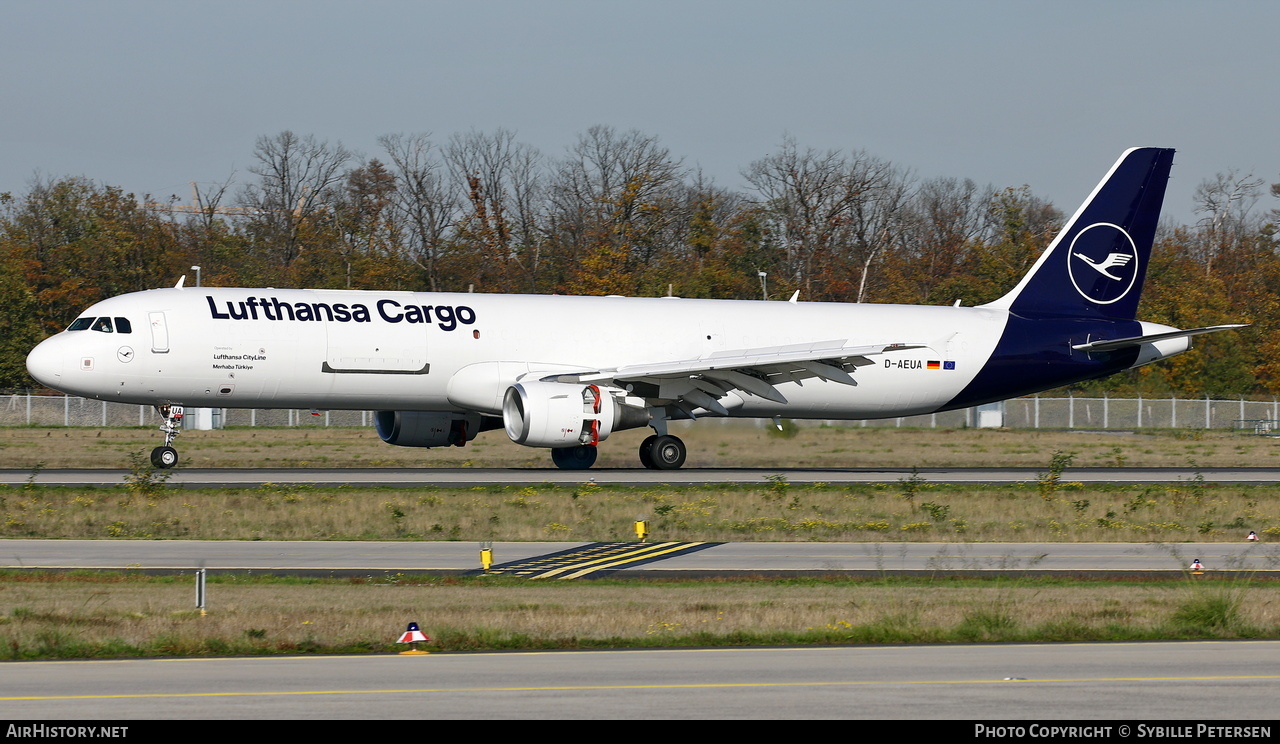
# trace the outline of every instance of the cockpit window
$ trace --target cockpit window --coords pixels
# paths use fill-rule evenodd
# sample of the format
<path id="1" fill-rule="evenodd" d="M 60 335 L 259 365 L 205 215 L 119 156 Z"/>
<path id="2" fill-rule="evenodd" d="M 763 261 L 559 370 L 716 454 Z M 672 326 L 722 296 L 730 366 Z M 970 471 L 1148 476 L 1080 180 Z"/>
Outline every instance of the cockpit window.
<path id="1" fill-rule="evenodd" d="M 131 323 L 127 318 L 119 317 L 114 318 L 114 329 L 113 325 L 113 319 L 109 317 L 82 317 L 74 321 L 66 330 L 71 331 L 92 330 L 107 333 L 117 332 L 124 334 L 132 333 Z"/>

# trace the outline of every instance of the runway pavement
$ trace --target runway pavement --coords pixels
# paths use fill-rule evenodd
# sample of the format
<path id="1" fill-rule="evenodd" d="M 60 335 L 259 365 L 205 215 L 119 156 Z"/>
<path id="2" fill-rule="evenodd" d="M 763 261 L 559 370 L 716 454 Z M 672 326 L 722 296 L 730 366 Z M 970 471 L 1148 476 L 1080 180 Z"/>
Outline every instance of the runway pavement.
<path id="1" fill-rule="evenodd" d="M 1260 575 L 1280 573 L 1280 544 L 1252 543 L 868 543 L 742 542 L 719 544 L 684 555 L 613 572 L 612 576 L 683 578 L 750 576 L 822 576 L 1004 574 L 1120 576 L 1178 576 L 1187 570 L 1192 560 L 1199 558 L 1209 574 L 1242 571 Z M 464 574 L 480 570 L 480 547 L 478 543 L 439 541 L 386 542 L 282 541 L 0 540 L 0 568 L 95 569 L 188 572 L 196 568 L 314 576 L 339 576 L 405 573 Z M 526 559 L 584 545 L 570 542 L 525 543 L 501 542 L 493 543 L 494 564 Z"/>
<path id="2" fill-rule="evenodd" d="M 1046 726 L 1071 721 L 1115 725 L 1107 738 L 1145 738 L 1136 727 L 1158 725 L 1172 719 L 1211 720 L 1237 726 L 1271 726 L 1248 737 L 1268 739 L 1280 730 L 1270 724 L 1280 692 L 1280 641 L 1182 642 L 675 649 L 353 656 L 29 662 L 1 662 L 0 717 L 44 724 L 79 719 L 122 722 L 139 719 L 285 719 L 304 722 L 337 719 L 602 719 L 648 721 L 656 719 L 928 719 L 1037 722 Z M 150 726 L 144 721 L 129 725 L 128 739 L 176 733 L 172 726 Z M 973 723 L 945 733 L 973 739 Z"/>
<path id="3" fill-rule="evenodd" d="M 1118 722 L 1135 727 L 1182 719 L 1267 724 L 1280 691 L 1280 641 L 624 650 L 620 651 L 303 657 L 31 662 L 1 662 L 0 715 L 23 721 L 136 721 L 128 735 L 147 735 L 147 720 L 180 719 L 582 719 L 924 719 Z M 1180 575 L 1198 557 L 1209 574 L 1241 570 L 1271 573 L 1280 567 L 1280 546 L 1234 542 L 1182 544 L 1126 543 L 728 543 L 628 570 L 622 576 L 856 575 L 906 573 L 1061 573 L 1075 575 Z M 0 540 L 0 568 L 83 568 L 189 572 L 193 568 L 332 576 L 400 572 L 467 573 L 479 568 L 479 544 L 458 542 L 350 542 L 46 540 Z M 760 482 L 774 470 L 418 470 L 177 470 L 173 483 L 191 487 L 272 483 L 358 483 L 366 485 L 477 485 L 485 483 L 671 483 Z M 1107 469 L 1070 469 L 1064 478 L 1084 482 L 1173 482 L 1197 478 L 1224 483 L 1276 483 L 1280 472 L 1272 469 Z M 1034 482 L 1037 473 L 1022 469 L 919 470 L 931 482 Z M 890 482 L 912 476 L 911 471 L 893 470 L 785 471 L 791 482 Z M 123 482 L 124 471 L 50 471 L 35 477 L 43 485 L 115 485 Z M 493 544 L 495 562 L 512 561 L 575 547 L 580 543 L 502 543 Z M 25 484 L 30 472 L 6 471 L 0 482 Z M 971 737 L 968 724 L 955 733 Z"/>
<path id="4" fill-rule="evenodd" d="M 791 483 L 830 483 L 835 484 L 893 482 L 912 477 L 935 483 L 1035 483 L 1045 469 L 1018 468 L 824 469 L 687 469 L 660 471 L 637 468 L 570 470 L 557 469 L 383 468 L 215 469 L 179 468 L 169 472 L 169 484 L 186 487 L 250 487 L 268 483 L 285 484 L 391 486 L 457 486 L 550 484 L 573 485 L 589 482 L 620 485 L 745 483 L 760 484 L 782 473 Z M 1085 483 L 1165 483 L 1190 482 L 1199 479 L 1212 483 L 1261 484 L 1280 482 L 1280 468 L 1071 468 L 1063 472 L 1061 480 Z M 0 471 L 0 484 L 21 485 L 30 482 L 51 486 L 121 485 L 129 471 L 113 469 L 51 469 L 38 471 L 8 469 Z"/>

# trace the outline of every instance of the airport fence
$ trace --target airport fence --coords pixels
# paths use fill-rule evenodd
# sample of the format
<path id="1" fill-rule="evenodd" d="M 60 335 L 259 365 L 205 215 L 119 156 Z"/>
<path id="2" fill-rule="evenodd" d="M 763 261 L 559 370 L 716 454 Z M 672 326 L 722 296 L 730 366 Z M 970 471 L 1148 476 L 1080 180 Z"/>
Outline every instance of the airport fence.
<path id="1" fill-rule="evenodd" d="M 1154 398 L 1042 397 L 1036 396 L 936 414 L 857 421 L 832 420 L 796 422 L 801 425 L 944 428 L 987 427 L 1110 430 L 1128 430 L 1148 428 L 1246 429 L 1265 434 L 1280 427 L 1280 404 L 1277 400 Z M 18 393 L 0 396 L 0 426 L 57 426 L 102 427 L 159 426 L 162 421 L 152 406 L 106 402 L 71 396 L 54 396 Z M 185 425 L 196 429 L 201 420 L 215 428 L 230 426 L 263 427 L 363 427 L 373 425 L 372 411 L 317 411 L 290 409 L 213 409 L 209 416 L 199 416 L 189 407 Z M 736 422 L 742 420 L 707 417 L 704 421 Z"/>
<path id="2" fill-rule="evenodd" d="M 29 394 L 0 395 L 0 426 L 51 426 L 98 427 L 160 426 L 164 421 L 152 406 L 107 402 L 71 396 L 49 396 Z M 216 428 L 231 426 L 286 427 L 295 426 L 332 426 L 351 427 L 373 425 L 373 416 L 371 411 L 316 411 L 289 409 L 240 409 L 220 408 L 212 410 L 213 415 L 208 417 Z M 192 429 L 201 418 L 196 409 L 188 407 L 184 423 Z"/>

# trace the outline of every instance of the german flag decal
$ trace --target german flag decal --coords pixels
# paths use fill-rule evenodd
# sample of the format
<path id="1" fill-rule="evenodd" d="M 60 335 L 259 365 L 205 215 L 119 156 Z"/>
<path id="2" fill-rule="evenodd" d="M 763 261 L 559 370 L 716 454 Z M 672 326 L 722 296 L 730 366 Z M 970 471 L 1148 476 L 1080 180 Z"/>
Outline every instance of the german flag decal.
<path id="1" fill-rule="evenodd" d="M 927 363 L 927 369 L 932 370 L 936 370 L 941 369 L 941 362 L 934 360 L 928 360 Z"/>

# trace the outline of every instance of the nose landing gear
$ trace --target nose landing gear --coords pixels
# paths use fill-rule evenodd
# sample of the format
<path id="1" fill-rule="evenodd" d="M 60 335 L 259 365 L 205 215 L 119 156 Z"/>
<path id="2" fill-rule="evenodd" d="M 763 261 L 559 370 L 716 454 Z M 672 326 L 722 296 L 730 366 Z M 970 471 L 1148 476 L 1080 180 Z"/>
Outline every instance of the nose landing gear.
<path id="1" fill-rule="evenodd" d="M 164 444 L 152 450 L 150 457 L 153 466 L 160 469 L 166 469 L 174 467 L 178 459 L 178 453 L 171 445 L 176 436 L 180 433 L 184 411 L 183 406 L 166 404 L 156 407 L 157 411 L 166 420 L 159 430 L 165 434 Z"/>

